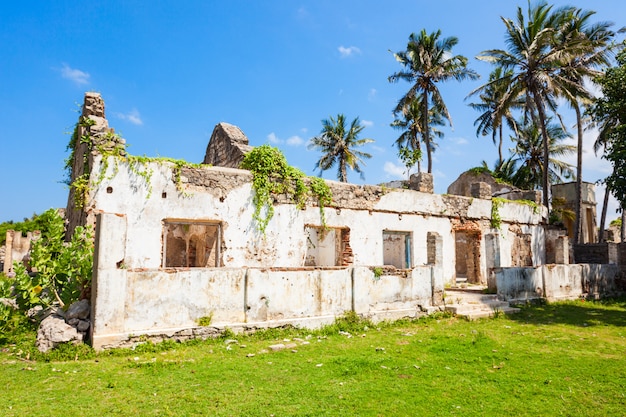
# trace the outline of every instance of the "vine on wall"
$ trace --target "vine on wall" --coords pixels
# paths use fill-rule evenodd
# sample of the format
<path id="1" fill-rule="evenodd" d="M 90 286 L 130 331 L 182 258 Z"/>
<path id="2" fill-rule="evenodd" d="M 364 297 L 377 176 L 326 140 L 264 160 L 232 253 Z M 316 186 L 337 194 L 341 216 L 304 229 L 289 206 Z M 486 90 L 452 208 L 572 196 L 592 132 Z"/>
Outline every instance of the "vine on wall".
<path id="1" fill-rule="evenodd" d="M 253 176 L 253 188 L 255 192 L 254 199 L 255 209 L 253 217 L 257 222 L 259 231 L 264 234 L 267 226 L 274 213 L 273 202 L 273 196 L 282 194 L 287 196 L 295 203 L 298 208 L 304 208 L 309 197 L 313 197 L 317 199 L 323 226 L 325 225 L 324 208 L 332 203 L 332 192 L 323 179 L 318 177 L 309 177 L 309 186 L 304 180 L 306 176 L 302 171 L 288 164 L 284 155 L 280 150 L 269 145 L 263 145 L 253 149 L 245 155 L 240 167 L 251 171 Z"/>

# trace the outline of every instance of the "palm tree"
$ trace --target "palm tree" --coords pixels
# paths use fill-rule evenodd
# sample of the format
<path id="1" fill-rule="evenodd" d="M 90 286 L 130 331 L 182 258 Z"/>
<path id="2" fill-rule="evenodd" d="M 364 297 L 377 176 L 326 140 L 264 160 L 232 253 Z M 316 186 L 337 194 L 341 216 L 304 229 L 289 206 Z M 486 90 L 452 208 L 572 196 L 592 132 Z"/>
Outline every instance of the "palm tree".
<path id="1" fill-rule="evenodd" d="M 557 124 L 548 122 L 547 128 L 549 141 L 548 148 L 550 157 L 548 164 L 544 163 L 544 137 L 535 123 L 517 123 L 520 127 L 516 136 L 511 138 L 517 145 L 512 151 L 512 161 L 519 167 L 513 178 L 513 184 L 524 189 L 536 189 L 541 188 L 544 175 L 544 170 L 547 165 L 548 169 L 547 175 L 551 183 L 562 182 L 562 178 L 571 178 L 575 176 L 574 166 L 555 158 L 565 156 L 575 152 L 575 146 L 560 143 L 570 136 Z"/>
<path id="2" fill-rule="evenodd" d="M 478 78 L 478 74 L 467 68 L 467 58 L 460 55 L 452 55 L 451 50 L 458 42 L 457 37 L 451 37 L 440 39 L 441 30 L 428 34 L 424 29 L 417 35 L 413 32 L 409 37 L 406 51 L 396 52 L 393 57 L 405 68 L 388 77 L 389 82 L 396 82 L 401 79 L 412 83 L 410 89 L 401 99 L 399 104 L 400 108 L 406 108 L 421 95 L 421 133 L 427 154 L 428 173 L 432 173 L 431 139 L 429 125 L 430 100 L 432 100 L 434 107 L 438 107 L 444 119 L 451 123 L 451 118 L 436 83 L 454 79 L 458 81 Z"/>
<path id="3" fill-rule="evenodd" d="M 559 32 L 569 20 L 572 12 L 571 8 L 552 9 L 552 5 L 542 2 L 529 7 L 527 20 L 520 6 L 518 7 L 516 19 L 501 18 L 506 26 L 505 42 L 508 50 L 496 49 L 483 51 L 478 59 L 494 63 L 497 67 L 501 67 L 505 74 L 512 70 L 513 75 L 504 77 L 494 82 L 507 84 L 506 92 L 501 102 L 501 109 L 509 108 L 524 97 L 526 114 L 531 116 L 540 129 L 542 138 L 550 138 L 547 126 L 548 110 L 555 112 L 555 100 L 564 90 L 563 80 L 558 74 L 563 65 L 581 54 L 589 44 L 580 36 L 567 37 L 559 36 Z M 550 192 L 549 181 L 549 147 L 551 140 L 543 140 L 542 160 L 545 165 L 542 170 L 543 204 L 549 208 L 549 196 Z M 571 87 L 571 83 L 566 84 Z"/>
<path id="4" fill-rule="evenodd" d="M 391 127 L 402 131 L 400 135 L 395 142 L 402 160 L 402 154 L 418 155 L 417 162 L 418 172 L 421 172 L 421 162 L 422 152 L 421 148 L 422 126 L 422 112 L 421 95 L 403 108 L 400 102 L 393 113 L 396 118 L 391 124 Z M 437 128 L 444 125 L 443 117 L 437 107 L 432 107 L 429 116 L 429 137 L 443 138 L 444 133 Z M 434 141 L 430 140 L 430 151 L 433 152 L 435 147 Z"/>
<path id="5" fill-rule="evenodd" d="M 319 135 L 311 139 L 307 149 L 321 150 L 322 155 L 316 164 L 316 169 L 319 169 L 321 175 L 323 171 L 330 169 L 336 164 L 338 169 L 337 174 L 337 178 L 342 182 L 347 182 L 347 167 L 356 171 L 363 177 L 363 173 L 359 164 L 364 164 L 363 159 L 371 158 L 371 154 L 354 149 L 374 141 L 368 138 L 359 139 L 358 136 L 366 126 L 361 125 L 358 117 L 353 120 L 348 128 L 347 128 L 344 114 L 338 114 L 335 120 L 331 115 L 329 119 L 322 120 L 323 127 Z"/>
<path id="6" fill-rule="evenodd" d="M 581 38 L 588 42 L 587 48 L 578 55 L 570 57 L 570 61 L 565 64 L 558 76 L 563 77 L 563 83 L 566 87 L 563 91 L 563 95 L 575 112 L 577 131 L 577 161 L 576 192 L 574 238 L 574 243 L 581 243 L 582 229 L 582 167 L 583 145 L 583 121 L 581 106 L 588 107 L 592 102 L 592 95 L 584 86 L 585 80 L 591 81 L 601 73 L 600 68 L 609 66 L 612 55 L 612 49 L 609 45 L 615 34 L 608 28 L 613 24 L 605 22 L 596 23 L 592 25 L 589 20 L 596 12 L 572 8 L 570 19 L 560 32 L 559 42 L 567 42 L 568 38 Z"/>
<path id="7" fill-rule="evenodd" d="M 474 91 L 471 95 L 479 93 L 480 103 L 470 103 L 469 106 L 481 113 L 474 123 L 477 127 L 476 134 L 484 136 L 491 134 L 494 145 L 498 144 L 498 157 L 499 161 L 503 161 L 503 119 L 512 130 L 516 130 L 515 124 L 515 120 L 511 112 L 512 108 L 506 108 L 501 106 L 502 99 L 505 95 L 507 87 L 509 83 L 507 80 L 513 75 L 513 71 L 509 70 L 504 73 L 502 68 L 496 67 L 494 71 L 490 74 L 489 82 L 480 89 Z M 519 102 L 520 108 L 523 103 Z M 518 107 L 514 104 L 513 108 Z"/>

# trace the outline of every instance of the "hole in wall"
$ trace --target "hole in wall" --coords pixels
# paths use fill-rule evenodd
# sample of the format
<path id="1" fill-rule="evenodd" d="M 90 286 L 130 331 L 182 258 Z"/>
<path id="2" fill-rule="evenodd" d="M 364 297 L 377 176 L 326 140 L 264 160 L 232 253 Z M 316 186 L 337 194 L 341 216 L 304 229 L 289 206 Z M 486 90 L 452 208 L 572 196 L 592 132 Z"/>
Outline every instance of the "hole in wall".
<path id="1" fill-rule="evenodd" d="M 110 186 L 106 188 L 106 192 L 109 194 L 111 194 L 113 192 L 113 188 Z"/>

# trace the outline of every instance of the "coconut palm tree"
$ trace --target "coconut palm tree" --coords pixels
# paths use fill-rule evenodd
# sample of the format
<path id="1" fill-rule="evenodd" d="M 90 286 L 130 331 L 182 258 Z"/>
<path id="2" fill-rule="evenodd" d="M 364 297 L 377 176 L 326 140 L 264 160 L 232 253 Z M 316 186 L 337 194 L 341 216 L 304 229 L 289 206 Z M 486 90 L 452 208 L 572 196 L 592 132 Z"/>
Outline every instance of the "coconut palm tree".
<path id="1" fill-rule="evenodd" d="M 344 114 L 338 114 L 336 118 L 331 117 L 322 121 L 323 127 L 319 135 L 311 139 L 307 149 L 320 150 L 322 155 L 315 165 L 321 175 L 323 171 L 330 169 L 337 164 L 337 178 L 342 182 L 347 182 L 347 167 L 359 173 L 363 179 L 363 174 L 360 164 L 364 164 L 363 159 L 371 158 L 371 154 L 354 149 L 375 141 L 368 138 L 358 139 L 359 135 L 365 127 L 360 122 L 358 117 L 353 120 L 348 128 Z"/>
<path id="2" fill-rule="evenodd" d="M 423 29 L 419 34 L 411 33 L 406 50 L 393 54 L 397 61 L 403 66 L 403 70 L 397 72 L 388 77 L 389 82 L 395 82 L 402 80 L 412 83 L 410 89 L 401 99 L 399 104 L 401 108 L 407 107 L 421 95 L 421 132 L 427 155 L 428 173 L 432 173 L 431 139 L 429 125 L 429 116 L 432 99 L 433 106 L 439 108 L 444 119 L 451 123 L 451 118 L 437 85 L 439 83 L 454 79 L 458 81 L 478 78 L 478 74 L 467 68 L 467 58 L 460 55 L 452 55 L 452 49 L 458 42 L 457 37 L 440 38 L 441 30 L 429 34 Z"/>
<path id="3" fill-rule="evenodd" d="M 525 101 L 525 112 L 531 117 L 540 129 L 541 137 L 549 139 L 549 132 L 547 127 L 548 111 L 556 113 L 555 100 L 562 92 L 565 87 L 563 80 L 558 74 L 563 65 L 581 54 L 589 44 L 580 36 L 564 37 L 559 34 L 571 17 L 571 7 L 556 9 L 544 2 L 529 7 L 527 17 L 519 6 L 517 10 L 516 19 L 501 18 L 506 26 L 505 42 L 507 46 L 507 50 L 497 49 L 483 51 L 477 58 L 500 66 L 506 75 L 511 70 L 514 74 L 495 81 L 507 84 L 506 92 L 501 102 L 501 109 L 509 108 L 523 97 Z M 543 140 L 542 160 L 545 165 L 542 170 L 543 204 L 549 208 L 550 183 L 549 178 L 549 156 L 551 140 Z"/>
<path id="4" fill-rule="evenodd" d="M 550 158 L 548 164 L 544 164 L 544 138 L 538 126 L 530 121 L 526 123 L 518 122 L 518 134 L 511 138 L 516 144 L 512 152 L 511 160 L 519 167 L 513 178 L 512 184 L 524 189 L 537 189 L 542 187 L 543 172 L 546 166 L 548 167 L 547 175 L 551 183 L 559 183 L 564 178 L 576 177 L 573 166 L 556 158 L 562 157 L 575 152 L 575 146 L 563 144 L 562 141 L 570 137 L 559 124 L 552 123 L 548 120 L 547 128 L 549 141 L 548 145 Z"/>
<path id="5" fill-rule="evenodd" d="M 421 172 L 421 163 L 422 151 L 421 147 L 422 129 L 422 114 L 421 94 L 409 104 L 403 107 L 400 102 L 393 113 L 396 118 L 390 125 L 396 129 L 401 130 L 401 134 L 395 141 L 400 157 L 404 160 L 401 155 L 413 155 L 417 156 L 417 162 L 418 172 Z M 430 109 L 429 120 L 429 137 L 443 138 L 444 133 L 437 128 L 444 125 L 444 120 L 437 106 Z M 430 150 L 432 153 L 435 149 L 435 143 L 431 138 L 430 143 Z"/>
<path id="6" fill-rule="evenodd" d="M 490 74 L 489 82 L 480 89 L 473 92 L 473 94 L 479 94 L 480 103 L 470 103 L 469 106 L 481 113 L 474 123 L 477 127 L 476 134 L 484 136 L 491 134 L 494 145 L 498 144 L 498 157 L 499 161 L 503 161 L 503 120 L 512 130 L 516 130 L 515 123 L 511 110 L 516 107 L 520 107 L 523 103 L 520 101 L 517 105 L 513 105 L 512 108 L 501 106 L 502 99 L 505 95 L 507 87 L 509 83 L 509 78 L 513 75 L 513 71 L 509 70 L 504 74 L 502 68 L 496 67 L 494 71 Z"/>
<path id="7" fill-rule="evenodd" d="M 591 24 L 590 20 L 596 12 L 572 8 L 569 20 L 559 32 L 558 42 L 566 42 L 571 38 L 581 38 L 589 44 L 578 56 L 570 56 L 570 59 L 556 76 L 562 77 L 564 86 L 563 95 L 575 112 L 577 131 L 577 161 L 576 192 L 574 236 L 574 242 L 579 244 L 582 234 L 582 167 L 583 145 L 583 120 L 581 107 L 589 107 L 592 102 L 592 95 L 585 87 L 585 81 L 590 82 L 601 73 L 601 68 L 609 66 L 611 61 L 613 49 L 610 44 L 616 34 L 608 28 L 613 24 L 606 22 Z"/>

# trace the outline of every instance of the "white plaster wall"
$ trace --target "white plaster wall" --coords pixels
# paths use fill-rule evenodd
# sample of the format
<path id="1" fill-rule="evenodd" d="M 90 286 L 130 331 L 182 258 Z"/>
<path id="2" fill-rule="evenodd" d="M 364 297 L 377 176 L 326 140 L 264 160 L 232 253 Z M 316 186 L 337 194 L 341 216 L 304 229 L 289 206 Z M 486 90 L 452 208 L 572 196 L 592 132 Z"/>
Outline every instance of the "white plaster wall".
<path id="1" fill-rule="evenodd" d="M 498 295 L 504 300 L 541 298 L 544 294 L 543 287 L 543 271 L 542 267 L 514 267 L 510 268 L 498 268 L 494 269 L 496 277 L 496 282 Z"/>
<path id="2" fill-rule="evenodd" d="M 274 270 L 248 269 L 245 307 L 247 312 L 246 323 L 267 322 L 340 315 L 352 308 L 351 269 L 331 270 L 276 271 Z"/>
<path id="3" fill-rule="evenodd" d="M 192 268 L 188 270 L 176 271 L 163 271 L 127 272 L 126 302 L 124 308 L 126 318 L 124 331 L 130 333 L 141 333 L 156 329 L 166 332 L 172 330 L 197 326 L 199 318 L 212 317 L 212 324 L 217 325 L 232 323 L 240 323 L 245 321 L 243 307 L 245 270 L 235 269 Z"/>
<path id="4" fill-rule="evenodd" d="M 377 278 L 369 268 L 356 268 L 354 282 L 354 310 L 360 314 L 373 315 L 378 312 L 392 310 L 399 311 L 417 311 L 419 306 L 430 306 L 432 297 L 431 266 L 423 266 L 414 269 L 407 277 L 384 274 Z"/>
<path id="5" fill-rule="evenodd" d="M 582 293 L 582 271 L 580 265 L 548 265 L 543 267 L 545 296 L 548 300 L 571 299 L 579 297 Z"/>

